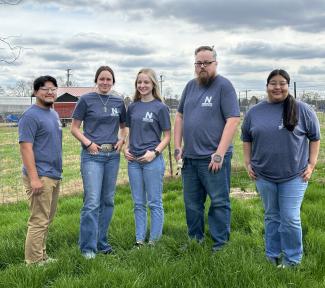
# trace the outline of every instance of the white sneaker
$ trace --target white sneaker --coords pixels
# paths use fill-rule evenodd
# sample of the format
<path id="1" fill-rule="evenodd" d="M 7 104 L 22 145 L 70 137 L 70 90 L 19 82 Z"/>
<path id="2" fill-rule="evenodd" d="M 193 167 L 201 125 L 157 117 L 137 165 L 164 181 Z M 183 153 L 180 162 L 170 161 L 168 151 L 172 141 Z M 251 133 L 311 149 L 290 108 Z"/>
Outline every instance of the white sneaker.
<path id="1" fill-rule="evenodd" d="M 49 257 L 50 258 L 48 258 L 45 260 L 41 261 L 36 264 L 39 266 L 43 266 L 45 265 L 54 263 L 58 261 L 57 259 Z"/>
<path id="2" fill-rule="evenodd" d="M 88 260 L 93 259 L 97 256 L 96 255 L 94 252 L 84 252 L 86 253 L 82 253 L 82 255 L 84 258 Z"/>

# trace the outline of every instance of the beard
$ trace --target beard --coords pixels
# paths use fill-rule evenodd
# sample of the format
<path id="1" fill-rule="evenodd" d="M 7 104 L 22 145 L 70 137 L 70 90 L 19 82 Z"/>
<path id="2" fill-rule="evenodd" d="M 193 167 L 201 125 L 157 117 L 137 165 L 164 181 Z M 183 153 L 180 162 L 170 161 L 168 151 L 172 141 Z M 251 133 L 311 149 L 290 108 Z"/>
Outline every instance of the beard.
<path id="1" fill-rule="evenodd" d="M 42 104 L 40 105 L 47 108 L 51 108 L 53 106 L 54 102 L 55 101 L 46 101 L 40 98 L 37 98 L 37 103 Z"/>
<path id="2" fill-rule="evenodd" d="M 43 102 L 44 106 L 48 107 L 52 107 L 54 103 L 55 102 Z"/>
<path id="3" fill-rule="evenodd" d="M 215 77 L 215 71 L 214 73 L 210 75 L 207 70 L 201 70 L 197 75 L 197 81 L 200 86 L 209 86 Z"/>

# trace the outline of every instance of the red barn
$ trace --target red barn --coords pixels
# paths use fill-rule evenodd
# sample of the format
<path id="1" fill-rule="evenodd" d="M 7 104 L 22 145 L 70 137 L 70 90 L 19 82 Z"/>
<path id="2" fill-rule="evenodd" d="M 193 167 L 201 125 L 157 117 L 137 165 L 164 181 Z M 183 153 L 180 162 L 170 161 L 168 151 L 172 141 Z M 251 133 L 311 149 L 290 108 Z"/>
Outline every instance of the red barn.
<path id="1" fill-rule="evenodd" d="M 66 123 L 71 121 L 72 117 L 72 114 L 76 105 L 76 103 L 81 95 L 92 92 L 96 89 L 93 87 L 59 87 L 57 93 L 58 97 L 54 104 L 54 108 L 58 113 L 62 123 L 65 126 Z"/>

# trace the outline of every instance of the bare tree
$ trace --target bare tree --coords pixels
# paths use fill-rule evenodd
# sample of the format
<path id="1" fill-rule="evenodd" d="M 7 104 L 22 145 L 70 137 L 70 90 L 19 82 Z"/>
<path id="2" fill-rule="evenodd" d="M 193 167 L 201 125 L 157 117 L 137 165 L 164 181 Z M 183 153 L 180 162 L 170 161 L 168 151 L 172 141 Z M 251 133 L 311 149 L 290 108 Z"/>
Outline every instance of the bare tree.
<path id="1" fill-rule="evenodd" d="M 0 58 L 0 62 L 5 62 L 3 63 L 11 64 L 16 61 L 19 57 L 23 48 L 24 47 L 12 45 L 8 39 L 11 37 L 0 37 L 0 42 L 1 44 L 0 49 L 8 50 L 8 54 L 10 54 L 5 58 Z M 1 47 L 2 46 L 4 47 Z"/>
<path id="2" fill-rule="evenodd" d="M 8 94 L 13 97 L 30 97 L 33 91 L 33 85 L 32 81 L 28 81 L 20 80 L 16 82 L 15 86 L 11 87 L 8 88 L 9 93 Z"/>
<path id="3" fill-rule="evenodd" d="M 8 50 L 8 57 L 0 58 L 0 62 L 4 62 L 5 63 L 10 64 L 16 61 L 20 55 L 23 48 L 24 47 L 18 46 L 16 46 L 9 42 L 11 41 L 8 39 L 12 37 L 6 37 L 0 36 L 0 49 Z M 19 4 L 22 0 L 11 1 L 7 0 L 0 0 L 0 5 L 15 5 Z"/>

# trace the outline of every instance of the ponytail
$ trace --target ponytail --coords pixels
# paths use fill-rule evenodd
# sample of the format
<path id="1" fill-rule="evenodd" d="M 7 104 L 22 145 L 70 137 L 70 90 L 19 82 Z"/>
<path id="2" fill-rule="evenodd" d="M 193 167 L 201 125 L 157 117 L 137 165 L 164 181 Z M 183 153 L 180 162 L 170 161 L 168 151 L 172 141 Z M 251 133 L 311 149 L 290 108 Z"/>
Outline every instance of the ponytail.
<path id="1" fill-rule="evenodd" d="M 290 94 L 286 97 L 286 98 L 284 102 L 283 109 L 283 124 L 286 128 L 287 130 L 292 132 L 297 124 L 298 124 L 297 105 L 295 98 Z"/>

